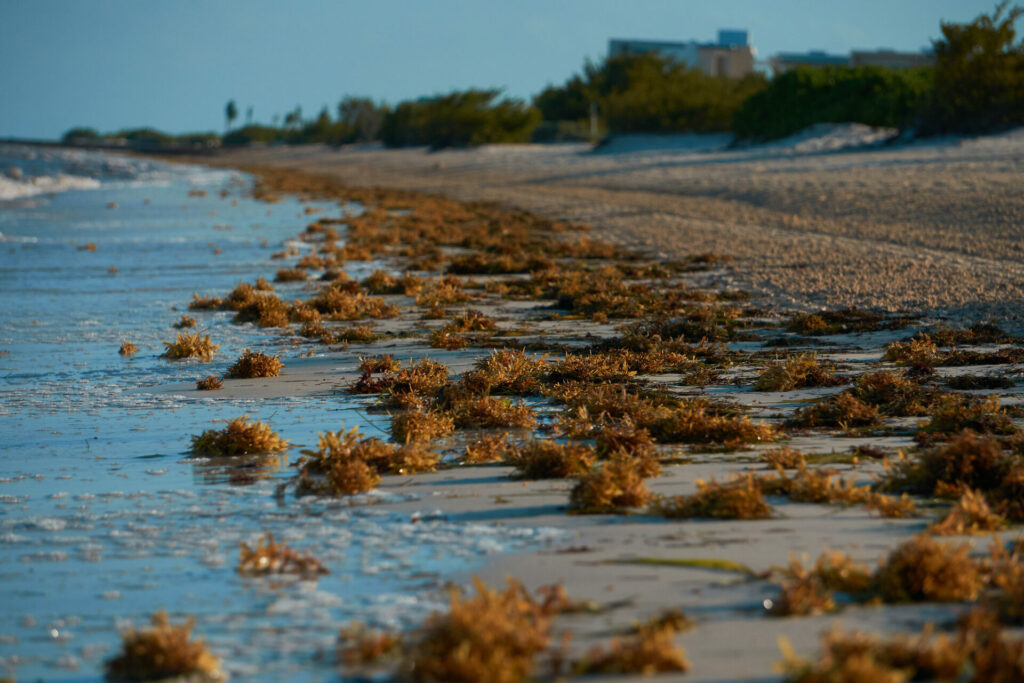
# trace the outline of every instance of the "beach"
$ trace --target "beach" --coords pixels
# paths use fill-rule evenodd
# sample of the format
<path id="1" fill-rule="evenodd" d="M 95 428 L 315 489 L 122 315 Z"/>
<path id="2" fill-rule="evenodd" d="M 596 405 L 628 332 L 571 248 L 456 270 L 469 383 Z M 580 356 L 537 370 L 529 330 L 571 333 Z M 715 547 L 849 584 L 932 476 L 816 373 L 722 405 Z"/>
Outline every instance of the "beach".
<path id="1" fill-rule="evenodd" d="M 944 448 L 961 430 L 935 421 L 943 400 L 974 408 L 994 394 L 999 404 L 973 427 L 1011 454 L 1021 423 L 1024 199 L 1016 186 L 1024 160 L 1024 134 L 881 145 L 869 129 L 838 127 L 771 145 L 732 149 L 716 136 L 618 139 L 596 149 L 580 144 L 502 146 L 440 151 L 310 146 L 233 150 L 189 161 L 228 172 L 199 180 L 174 179 L 159 204 L 191 216 L 179 243 L 202 246 L 173 285 L 143 280 L 126 293 L 153 305 L 83 345 L 88 377 L 60 376 L 57 359 L 34 375 L 11 375 L 23 387 L 2 416 L 25 433 L 4 458 L 6 564 L 44 571 L 114 557 L 119 575 L 95 563 L 104 585 L 68 590 L 82 611 L 132 595 L 131 619 L 173 602 L 176 617 L 197 612 L 197 627 L 236 678 L 325 680 L 391 672 L 394 661 L 339 668 L 333 657 L 336 633 L 349 619 L 414 636 L 429 612 L 444 611 L 449 586 L 468 589 L 474 576 L 497 588 L 513 577 L 530 590 L 561 583 L 573 604 L 555 619 L 551 650 L 571 631 L 563 652 L 538 656 L 535 674 L 543 679 L 560 660 L 563 674 L 666 610 L 679 609 L 693 625 L 670 634 L 691 664 L 683 681 L 780 681 L 779 661 L 790 651 L 815 660 L 821 635 L 834 626 L 881 634 L 917 633 L 928 623 L 947 629 L 978 598 L 893 600 L 836 593 L 835 603 L 784 616 L 780 591 L 825 551 L 839 551 L 870 572 L 949 511 L 950 501 L 917 491 L 913 513 L 901 506 L 900 489 L 884 489 L 890 459 Z M 671 517 L 643 504 L 588 511 L 570 506 L 581 475 L 546 478 L 525 475 L 512 447 L 488 463 L 472 463 L 467 454 L 486 437 L 504 437 L 520 449 L 542 441 L 595 447 L 615 429 L 635 440 L 621 453 L 595 453 L 594 473 L 616 461 L 658 462 L 659 474 L 642 477 L 653 501 L 698 495 L 711 482 L 759 481 L 768 506 L 755 519 Z M 424 442 L 441 456 L 435 472 L 386 472 L 369 493 L 298 496 L 294 462 L 317 445 L 318 432 L 350 429 L 400 445 L 394 420 L 410 410 L 452 416 L 456 429 Z M 242 413 L 261 419 L 291 441 L 291 462 L 255 466 L 189 454 L 189 436 Z M 331 576 L 287 584 L 235 576 L 235 546 L 268 531 L 325 561 Z M 43 476 L 62 478 L 61 468 L 85 468 L 69 444 L 107 424 L 116 428 L 107 475 L 56 498 L 40 496 L 25 457 L 44 443 L 54 452 Z M 69 668 L 89 680 L 117 645 L 111 606 L 88 624 L 88 644 L 52 637 L 23 668 L 42 674 Z M 15 635 L 0 644 L 9 665 L 45 618 L 79 627 L 53 594 L 31 596 L 28 571 L 10 571 L 20 602 L 3 630 Z M 173 322 L 185 314 L 225 348 L 212 364 L 155 360 Z M 227 296 L 235 280 L 251 283 L 258 275 L 275 284 L 245 302 L 273 298 L 326 329 L 242 317 Z M 808 417 L 883 372 L 922 406 L 864 398 L 866 417 Z M 285 363 L 279 377 L 225 380 L 217 392 L 197 391 L 195 379 L 226 366 L 248 347 L 276 355 Z M 439 390 L 396 394 L 397 370 L 367 373 L 363 360 L 387 355 L 409 369 L 428 359 L 444 365 L 447 383 Z M 507 350 L 535 368 L 528 387 L 468 380 Z M 999 531 L 938 537 L 941 543 L 967 543 L 979 563 L 992 544 L 1018 537 L 1013 524 Z M 25 340 L 9 331 L 2 361 L 20 374 L 45 335 Z M 531 414 L 534 421 L 505 425 L 464 412 L 490 400 Z M 53 438 L 62 423 L 27 398 L 40 382 L 72 417 L 69 437 Z M 113 376 L 119 339 L 132 337 L 145 346 L 134 371 Z M 377 308 L 344 313 L 322 294 L 332 288 Z M 110 501 L 116 484 L 125 510 L 64 510 L 67 502 Z M 81 260 L 111 249 L 98 234 L 95 253 L 77 251 L 91 232 L 59 246 Z M 793 493 L 816 473 L 832 482 L 817 499 Z M 503 236 L 536 261 L 498 263 Z M 922 361 L 900 346 L 923 334 L 935 336 Z M 811 372 L 779 385 L 764 379 L 810 362 Z M 990 378 L 986 389 L 954 389 L 957 378 Z M 213 520 L 219 529 L 194 548 L 186 540 Z M 148 205 L 138 193 L 120 196 L 117 211 Z M 105 403 L 60 387 L 70 377 Z M 967 333 L 995 317 L 999 332 Z M 154 573 L 150 581 L 123 581 L 134 570 Z M 635 672 L 609 675 L 600 680 L 640 680 Z M 782 465 L 780 449 L 803 455 Z M 289 283 L 281 269 L 307 272 Z M 58 308 L 42 322 L 60 325 Z"/>
<path id="2" fill-rule="evenodd" d="M 878 134 L 855 123 L 746 149 L 729 149 L 727 136 L 625 136 L 593 151 L 585 144 L 543 145 L 495 145 L 473 150 L 385 150 L 377 148 L 275 147 L 230 152 L 217 158 L 217 164 L 262 165 L 327 173 L 352 186 L 378 186 L 443 194 L 457 199 L 495 201 L 592 225 L 600 238 L 662 258 L 711 251 L 736 258 L 735 286 L 751 289 L 781 307 L 816 308 L 854 306 L 962 317 L 1019 317 L 1023 298 L 1024 199 L 1019 191 L 1024 139 L 1020 130 L 986 137 L 937 139 L 891 145 L 878 144 Z"/>

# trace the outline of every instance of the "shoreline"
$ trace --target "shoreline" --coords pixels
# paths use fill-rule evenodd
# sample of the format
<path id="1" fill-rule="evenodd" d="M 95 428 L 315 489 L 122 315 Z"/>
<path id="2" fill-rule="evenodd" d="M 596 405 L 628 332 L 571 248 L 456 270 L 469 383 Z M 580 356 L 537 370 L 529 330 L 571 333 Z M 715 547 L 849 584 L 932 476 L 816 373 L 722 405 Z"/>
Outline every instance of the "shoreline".
<path id="1" fill-rule="evenodd" d="M 693 664 L 686 681 L 777 680 L 771 673 L 781 656 L 777 637 L 782 636 L 803 656 L 817 652 L 820 634 L 834 623 L 869 632 L 915 630 L 933 621 L 949 622 L 959 613 L 959 605 L 851 606 L 840 613 L 787 619 L 768 618 L 764 611 L 778 589 L 764 574 L 785 565 L 795 553 L 808 561 L 827 548 L 848 552 L 854 560 L 870 565 L 926 527 L 927 518 L 885 519 L 864 508 L 771 501 L 779 514 L 763 521 L 666 521 L 647 514 L 615 515 L 566 515 L 571 480 L 522 480 L 509 478 L 512 469 L 503 465 L 461 466 L 432 473 L 385 477 L 379 487 L 383 492 L 418 493 L 417 500 L 381 504 L 389 510 L 416 515 L 439 513 L 452 522 L 564 528 L 571 537 L 535 550 L 498 555 L 482 569 L 446 578 L 465 585 L 474 574 L 493 586 L 503 586 L 505 576 L 514 576 L 531 589 L 562 581 L 571 597 L 596 604 L 595 612 L 559 617 L 559 628 L 574 631 L 571 657 L 576 657 L 668 606 L 679 606 L 697 621 L 697 627 L 676 639 L 686 649 Z M 334 390 L 354 380 L 357 355 L 393 352 L 399 360 L 426 355 L 444 362 L 454 376 L 467 372 L 486 349 L 447 351 L 424 348 L 422 342 L 400 341 L 353 346 L 343 353 L 291 364 L 278 379 L 228 381 L 222 394 L 226 397 L 300 396 L 306 391 Z M 684 450 L 649 483 L 654 494 L 688 495 L 697 491 L 697 480 L 726 480 L 733 473 L 767 469 L 760 459 L 761 447 L 729 454 L 698 448 Z M 827 338 L 836 347 L 805 342 L 825 360 L 834 361 L 853 376 L 880 368 L 884 345 L 907 334 L 906 326 L 896 331 L 872 335 L 847 334 Z M 708 387 L 715 399 L 731 401 L 758 416 L 791 414 L 795 406 L 833 394 L 836 390 L 808 389 L 765 395 L 741 387 L 757 376 L 742 368 L 735 387 Z M 913 447 L 912 431 L 891 434 L 795 433 L 785 445 L 811 455 L 844 453 L 859 445 L 881 446 L 889 453 Z M 614 327 L 579 320 L 554 324 L 552 333 L 586 347 L 586 340 L 614 336 Z M 879 461 L 832 464 L 842 476 L 864 483 L 883 473 Z M 502 323 L 522 321 L 525 310 L 488 300 L 484 310 Z M 311 177 L 300 171 L 292 188 L 286 180 L 294 169 L 283 163 L 263 172 L 278 176 L 282 191 L 297 191 Z M 727 273 L 713 272 L 710 288 L 731 288 Z M 234 159 L 217 161 L 244 171 L 259 173 L 259 167 Z M 706 560 L 720 565 L 749 567 L 750 572 L 701 567 Z M 967 539 L 980 552 L 988 538 Z M 705 390 L 683 390 L 683 396 L 700 397 Z M 748 265 L 749 259 L 736 259 L 734 270 Z M 389 330 L 393 324 L 383 321 L 378 329 Z M 635 680 L 640 676 L 624 676 L 611 680 Z"/>
<path id="2" fill-rule="evenodd" d="M 1014 188 L 1024 165 L 1024 134 L 995 137 L 808 153 L 777 148 L 711 151 L 645 150 L 602 153 L 583 145 L 513 145 L 433 152 L 417 149 L 330 148 L 314 146 L 223 151 L 195 162 L 219 166 L 291 169 L 324 173 L 351 187 L 382 187 L 443 195 L 465 201 L 492 201 L 562 219 L 592 224 L 595 237 L 660 258 L 711 251 L 735 257 L 728 285 L 753 291 L 779 310 L 855 307 L 893 312 L 909 310 L 958 321 L 995 317 L 1024 325 L 1024 200 Z"/>

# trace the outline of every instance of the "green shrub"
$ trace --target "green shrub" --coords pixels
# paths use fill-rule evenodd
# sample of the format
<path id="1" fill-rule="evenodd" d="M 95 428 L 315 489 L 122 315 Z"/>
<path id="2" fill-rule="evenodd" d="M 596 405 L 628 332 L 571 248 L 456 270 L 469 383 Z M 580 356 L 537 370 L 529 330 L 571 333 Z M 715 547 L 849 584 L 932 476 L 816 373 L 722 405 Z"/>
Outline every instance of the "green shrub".
<path id="1" fill-rule="evenodd" d="M 382 141 L 389 146 L 428 145 L 433 149 L 474 146 L 490 143 L 513 142 L 528 142 L 532 131 L 540 121 L 540 112 L 517 99 L 505 99 L 495 102 L 501 91 L 496 89 L 486 90 L 470 89 L 424 99 L 403 102 L 385 116 L 380 132 Z"/>
<path id="2" fill-rule="evenodd" d="M 934 101 L 925 126 L 925 132 L 980 132 L 1011 127 L 1024 123 L 1024 41 L 1015 43 L 1014 22 L 1024 14 L 1024 8 L 1016 6 L 1006 12 L 1009 2 L 1005 0 L 999 4 L 991 15 L 982 14 L 969 24 L 941 23 L 943 38 L 932 42 L 936 57 Z"/>
<path id="3" fill-rule="evenodd" d="M 764 89 L 748 98 L 736 112 L 732 129 L 741 137 L 768 140 L 787 136 L 816 123 L 831 122 L 856 122 L 874 126 L 905 127 L 916 120 L 932 93 L 932 69 L 896 69 L 872 66 L 851 67 L 839 66 L 797 68 L 778 76 Z"/>

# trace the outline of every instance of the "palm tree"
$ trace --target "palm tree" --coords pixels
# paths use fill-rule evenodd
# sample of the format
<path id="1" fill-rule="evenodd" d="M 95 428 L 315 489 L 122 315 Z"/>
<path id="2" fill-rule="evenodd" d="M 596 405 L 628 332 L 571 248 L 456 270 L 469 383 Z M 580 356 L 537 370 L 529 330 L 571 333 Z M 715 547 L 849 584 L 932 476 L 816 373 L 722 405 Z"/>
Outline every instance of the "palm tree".
<path id="1" fill-rule="evenodd" d="M 225 108 L 225 114 L 227 123 L 225 128 L 229 131 L 233 121 L 238 117 L 238 110 L 234 100 L 229 100 Z"/>

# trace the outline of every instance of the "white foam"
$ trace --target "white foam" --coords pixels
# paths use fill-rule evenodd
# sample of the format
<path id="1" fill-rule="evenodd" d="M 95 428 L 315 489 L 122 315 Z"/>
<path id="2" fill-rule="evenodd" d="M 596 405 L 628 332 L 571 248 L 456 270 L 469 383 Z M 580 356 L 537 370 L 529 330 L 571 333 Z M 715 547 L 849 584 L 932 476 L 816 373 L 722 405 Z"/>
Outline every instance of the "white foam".
<path id="1" fill-rule="evenodd" d="M 39 176 L 17 180 L 0 176 L 0 200 L 9 200 L 49 193 L 78 189 L 98 189 L 102 184 L 93 178 L 63 174 L 58 174 L 54 176 Z"/>

